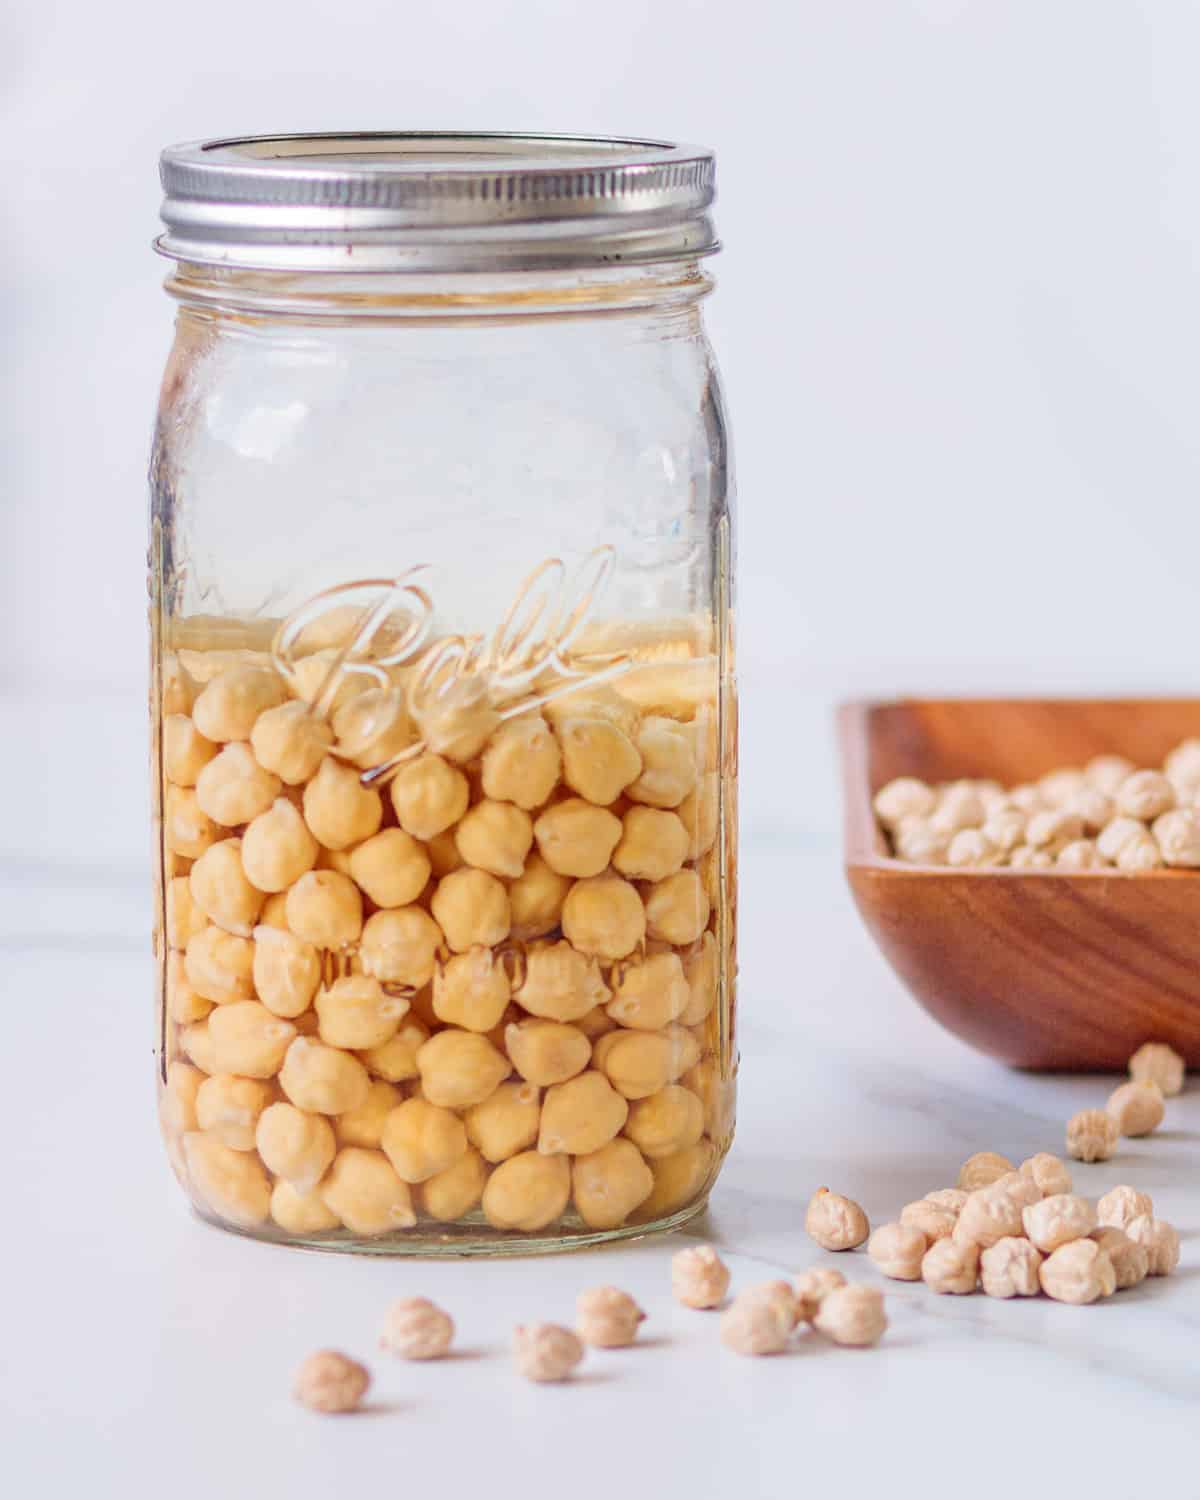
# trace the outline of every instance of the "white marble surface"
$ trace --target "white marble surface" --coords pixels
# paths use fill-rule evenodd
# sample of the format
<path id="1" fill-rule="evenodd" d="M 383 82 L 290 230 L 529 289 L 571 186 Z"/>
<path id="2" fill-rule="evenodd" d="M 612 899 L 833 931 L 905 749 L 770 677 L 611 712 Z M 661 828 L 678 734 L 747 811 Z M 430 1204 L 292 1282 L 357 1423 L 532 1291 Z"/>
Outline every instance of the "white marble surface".
<path id="1" fill-rule="evenodd" d="M 200 1497 L 380 1492 L 590 1497 L 636 1496 L 926 1493 L 932 1470 L 974 1498 L 1022 1493 L 1124 1496 L 1156 1472 L 1173 1494 L 1192 1494 L 1200 1384 L 1199 1093 L 1172 1102 L 1165 1131 L 1076 1176 L 1089 1194 L 1126 1180 L 1148 1190 L 1185 1237 L 1181 1272 L 1093 1308 L 933 1297 L 923 1287 L 886 1283 L 891 1329 L 875 1351 L 842 1351 L 806 1335 L 786 1357 L 750 1362 L 720 1348 L 715 1319 L 672 1304 L 666 1265 L 680 1237 L 555 1259 L 435 1263 L 320 1256 L 253 1244 L 203 1226 L 185 1211 L 158 1147 L 152 1110 L 149 984 L 143 884 L 84 858 L 72 871 L 13 857 L 2 863 L 5 974 L 6 1300 L 0 1379 L 0 1446 L 5 1494 Z M 1017 1076 L 974 1056 L 940 1031 L 907 999 L 859 929 L 833 848 L 747 848 L 743 862 L 742 1120 L 707 1219 L 694 1232 L 719 1244 L 741 1286 L 830 1259 L 803 1235 L 803 1203 L 820 1182 L 851 1192 L 880 1222 L 921 1191 L 951 1181 L 960 1159 L 979 1148 L 1020 1156 L 1058 1146 L 1067 1114 L 1104 1098 L 1111 1080 Z M 535 1388 L 514 1377 L 507 1352 L 511 1325 L 526 1318 L 570 1319 L 576 1290 L 602 1281 L 627 1286 L 651 1313 L 640 1348 L 590 1355 L 579 1379 L 562 1388 Z M 368 1413 L 344 1421 L 312 1417 L 287 1398 L 293 1366 L 317 1345 L 337 1345 L 369 1360 L 377 1377 Z M 397 1294 L 429 1294 L 451 1309 L 461 1328 L 457 1358 L 429 1368 L 386 1361 L 373 1348 L 382 1308 Z M 850 1276 L 881 1283 L 862 1253 L 836 1259 Z M 1036 1463 L 1033 1489 L 1017 1473 Z"/>

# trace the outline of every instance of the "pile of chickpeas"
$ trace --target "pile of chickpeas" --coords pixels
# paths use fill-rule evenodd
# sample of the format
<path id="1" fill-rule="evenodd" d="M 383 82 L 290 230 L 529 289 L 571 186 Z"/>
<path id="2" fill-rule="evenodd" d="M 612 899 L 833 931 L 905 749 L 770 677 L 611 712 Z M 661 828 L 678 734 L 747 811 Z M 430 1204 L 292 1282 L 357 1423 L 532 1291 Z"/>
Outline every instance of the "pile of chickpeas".
<path id="1" fill-rule="evenodd" d="M 1082 767 L 1059 768 L 1036 781 L 1006 789 L 992 780 L 962 780 L 934 786 L 912 777 L 899 777 L 879 789 L 873 808 L 895 858 L 911 863 L 968 868 L 1010 867 L 1016 869 L 1074 871 L 1098 870 L 1145 871 L 1163 867 L 1200 868 L 1200 740 L 1191 739 L 1173 748 L 1160 769 L 1139 769 L 1123 757 L 1103 754 Z"/>
<path id="2" fill-rule="evenodd" d="M 384 686 L 367 674 L 338 673 L 335 648 L 323 646 L 281 673 L 264 652 L 184 651 L 163 659 L 157 736 L 160 754 L 162 1055 L 160 1115 L 174 1170 L 203 1214 L 243 1231 L 304 1240 L 475 1238 L 584 1235 L 663 1220 L 702 1202 L 731 1136 L 732 824 L 723 829 L 715 674 L 706 692 L 675 697 L 643 670 L 630 697 L 618 682 L 588 683 L 526 710 L 468 693 L 419 713 L 398 670 Z"/>

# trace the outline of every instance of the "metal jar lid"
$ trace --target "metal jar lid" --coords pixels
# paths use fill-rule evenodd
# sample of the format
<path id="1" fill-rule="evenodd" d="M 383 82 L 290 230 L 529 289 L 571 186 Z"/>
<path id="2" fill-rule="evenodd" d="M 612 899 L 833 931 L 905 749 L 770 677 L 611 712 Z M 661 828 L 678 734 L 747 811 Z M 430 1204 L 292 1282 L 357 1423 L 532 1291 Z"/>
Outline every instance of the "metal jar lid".
<path id="1" fill-rule="evenodd" d="M 237 138 L 170 146 L 161 156 L 165 234 L 155 243 L 162 254 L 177 260 L 237 269 L 300 272 L 447 272 L 575 269 L 668 261 L 705 255 L 719 248 L 709 211 L 714 197 L 715 159 L 709 150 L 659 141 L 527 134 L 374 132 Z"/>

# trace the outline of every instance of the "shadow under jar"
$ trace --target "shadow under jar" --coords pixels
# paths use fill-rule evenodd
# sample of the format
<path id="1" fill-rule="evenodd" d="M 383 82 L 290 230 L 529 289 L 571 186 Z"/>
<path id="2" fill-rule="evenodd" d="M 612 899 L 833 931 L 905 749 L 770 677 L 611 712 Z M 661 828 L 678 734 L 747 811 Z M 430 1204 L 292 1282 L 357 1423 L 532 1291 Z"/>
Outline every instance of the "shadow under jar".
<path id="1" fill-rule="evenodd" d="M 221 1226 L 272 1241 L 392 1255 L 553 1250 L 677 1226 L 701 1211 L 733 1135 L 737 708 L 733 674 L 731 479 L 721 393 L 701 318 L 714 176 L 710 153 L 661 143 L 544 137 L 374 135 L 225 141 L 170 149 L 163 155 L 168 291 L 180 304 L 153 446 L 150 544 L 159 1110 L 170 1163 L 199 1215 Z"/>

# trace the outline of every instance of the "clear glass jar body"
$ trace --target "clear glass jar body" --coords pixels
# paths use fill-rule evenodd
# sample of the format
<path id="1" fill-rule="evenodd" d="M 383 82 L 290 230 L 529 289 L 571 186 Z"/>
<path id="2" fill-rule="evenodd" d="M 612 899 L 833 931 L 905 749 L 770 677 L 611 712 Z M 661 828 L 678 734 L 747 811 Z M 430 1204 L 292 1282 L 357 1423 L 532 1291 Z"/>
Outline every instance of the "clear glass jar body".
<path id="1" fill-rule="evenodd" d="M 181 303 L 156 426 L 151 499 L 152 720 L 160 1118 L 172 1167 L 199 1214 L 217 1224 L 268 1240 L 388 1254 L 497 1253 L 560 1248 L 677 1225 L 701 1210 L 733 1135 L 737 706 L 733 680 L 731 479 L 720 391 L 699 310 L 708 279 L 689 265 L 556 276 L 303 278 L 178 269 L 169 284 Z"/>

